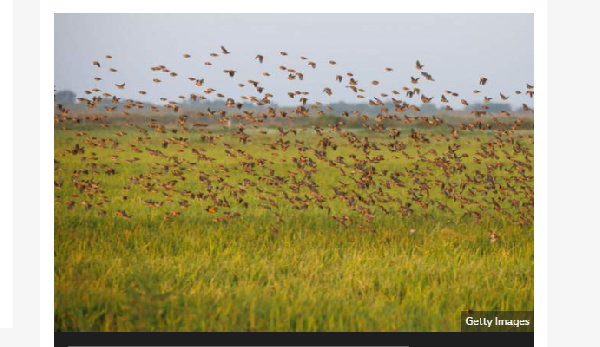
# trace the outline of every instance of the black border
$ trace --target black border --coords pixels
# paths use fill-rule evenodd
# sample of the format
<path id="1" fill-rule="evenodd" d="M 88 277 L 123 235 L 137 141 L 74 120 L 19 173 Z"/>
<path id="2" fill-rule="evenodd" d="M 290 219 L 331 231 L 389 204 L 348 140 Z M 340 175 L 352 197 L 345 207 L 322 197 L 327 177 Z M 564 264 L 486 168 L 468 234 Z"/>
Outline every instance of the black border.
<path id="1" fill-rule="evenodd" d="M 79 346 L 408 346 L 412 347 L 429 346 L 436 346 L 487 347 L 496 346 L 507 347 L 534 346 L 534 333 L 517 332 L 513 333 L 497 333 L 493 332 L 475 333 L 442 332 L 438 333 L 420 332 L 396 333 L 241 333 L 193 333 L 161 332 L 152 333 L 136 332 L 104 333 L 90 332 L 86 333 L 60 332 L 54 332 L 54 346 L 58 347 Z"/>

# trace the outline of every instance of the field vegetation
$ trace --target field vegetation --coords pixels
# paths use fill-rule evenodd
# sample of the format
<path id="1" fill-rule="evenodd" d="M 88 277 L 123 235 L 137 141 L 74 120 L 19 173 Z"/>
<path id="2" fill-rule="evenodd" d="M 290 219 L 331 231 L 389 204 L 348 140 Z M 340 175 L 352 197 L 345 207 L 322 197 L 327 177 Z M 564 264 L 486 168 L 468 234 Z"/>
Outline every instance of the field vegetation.
<path id="1" fill-rule="evenodd" d="M 234 122 L 224 126 L 195 115 L 153 119 L 143 116 L 112 119 L 86 117 L 57 117 L 55 132 L 55 331 L 459 331 L 461 310 L 533 310 L 533 122 L 531 118 L 505 117 L 464 118 L 440 117 L 368 118 L 328 116 L 259 122 Z"/>

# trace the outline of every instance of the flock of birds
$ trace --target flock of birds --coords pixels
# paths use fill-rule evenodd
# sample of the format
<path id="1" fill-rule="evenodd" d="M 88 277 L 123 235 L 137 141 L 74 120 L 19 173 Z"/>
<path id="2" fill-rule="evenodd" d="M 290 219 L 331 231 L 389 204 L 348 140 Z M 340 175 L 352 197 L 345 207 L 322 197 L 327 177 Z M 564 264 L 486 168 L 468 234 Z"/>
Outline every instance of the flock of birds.
<path id="1" fill-rule="evenodd" d="M 84 124 L 110 128 L 113 113 L 126 117 L 141 109 L 177 116 L 176 123 L 166 124 L 157 117 L 148 117 L 145 125 L 127 123 L 137 134 L 131 135 L 120 126 L 114 137 L 98 138 L 81 131 L 75 133 L 83 141 L 56 155 L 64 157 L 80 157 L 82 166 L 70 174 L 68 184 L 74 185 L 79 193 L 66 196 L 57 193 L 66 183 L 63 179 L 55 180 L 55 189 L 60 204 L 71 210 L 79 203 L 84 210 L 96 209 L 100 216 L 107 216 L 106 205 L 119 202 L 106 196 L 101 181 L 101 175 L 120 175 L 119 165 L 123 162 L 133 166 L 140 159 L 137 154 L 146 153 L 155 159 L 150 171 L 126 178 L 125 195 L 135 186 L 156 198 L 145 200 L 146 207 L 165 209 L 164 220 L 173 220 L 198 203 L 208 204 L 203 210 L 220 224 L 241 216 L 252 204 L 273 214 L 272 232 L 276 234 L 283 219 L 281 209 L 302 211 L 317 208 L 344 227 L 354 227 L 374 231 L 373 221 L 379 216 L 438 218 L 466 218 L 478 223 L 485 219 L 503 218 L 521 225 L 531 225 L 533 221 L 533 138 L 521 132 L 523 121 L 519 117 L 501 118 L 512 116 L 508 111 L 490 112 L 488 105 L 494 98 L 485 95 L 479 108 L 471 110 L 472 117 L 462 124 L 449 124 L 441 117 L 420 115 L 421 105 L 432 103 L 434 97 L 428 97 L 421 90 L 422 83 L 435 83 L 435 78 L 424 70 L 425 66 L 417 59 L 414 67 L 415 75 L 399 90 L 369 94 L 369 87 L 380 85 L 377 79 L 363 85 L 352 72 L 335 75 L 331 82 L 351 90 L 358 99 L 368 99 L 368 104 L 377 110 L 375 117 L 352 109 L 342 111 L 335 122 L 325 127 L 297 125 L 294 120 L 332 114 L 333 108 L 304 90 L 277 91 L 286 97 L 297 100 L 297 106 L 287 108 L 272 106 L 276 91 L 267 90 L 260 80 L 235 81 L 237 70 L 224 68 L 223 79 L 233 79 L 240 88 L 250 88 L 250 92 L 236 99 L 206 85 L 203 77 L 188 77 L 190 84 L 199 91 L 171 100 L 161 96 L 162 107 L 130 99 L 123 100 L 113 93 L 96 88 L 84 91 L 87 97 L 78 98 L 79 104 L 87 106 L 88 112 L 75 113 L 67 105 L 55 104 L 55 123 L 68 131 L 70 125 Z M 224 101 L 225 109 L 188 112 L 181 100 L 202 100 L 214 96 Z M 151 66 L 154 84 L 165 83 L 165 78 L 176 78 L 179 74 L 164 65 Z M 460 100 L 460 105 L 469 106 L 470 102 L 453 91 L 446 89 L 439 99 L 447 111 L 453 111 L 449 101 Z M 288 80 L 303 81 L 306 76 L 300 69 L 282 65 L 278 68 Z M 218 158 L 207 155 L 207 146 L 223 149 L 222 156 L 234 160 L 239 165 L 226 167 Z M 291 159 L 294 169 L 281 173 L 282 153 L 294 150 L 296 154 Z M 317 176 L 339 174 L 339 182 L 330 186 L 319 185 Z M 534 98 L 534 86 L 525 83 L 524 89 L 513 92 Z M 317 69 L 317 63 L 301 55 L 299 62 L 308 69 Z M 91 62 L 98 69 L 106 69 L 113 57 L 107 54 L 104 61 Z M 99 149 L 111 151 L 110 164 L 100 162 Z M 118 208 L 116 216 L 130 221 L 135 214 Z M 232 53 L 222 45 L 220 52 L 209 53 L 211 60 Z M 182 189 L 177 186 L 192 180 L 198 182 L 197 189 Z M 336 92 L 336 87 L 324 86 L 322 92 L 329 97 Z M 474 154 L 463 153 L 463 145 L 476 145 Z M 489 79 L 480 77 L 477 88 L 485 89 Z M 55 172 L 62 173 L 61 158 L 55 158 Z M 490 232 L 489 242 L 497 242 L 501 237 L 495 232 Z M 235 170 L 244 180 L 233 182 L 230 178 Z M 351 154 L 339 155 L 341 146 L 351 148 Z M 266 56 L 256 54 L 256 64 L 262 65 Z M 530 106 L 523 103 L 521 113 L 534 112 Z M 115 84 L 116 90 L 126 90 L 127 82 Z M 200 141 L 191 141 L 189 134 L 200 133 Z M 250 144 L 262 146 L 260 151 L 247 150 Z M 509 100 L 509 93 L 498 93 L 501 101 Z M 274 136 L 268 136 L 268 125 L 277 129 Z M 295 64 L 287 52 L 280 52 L 281 56 Z M 275 73 L 263 72 L 263 78 L 275 78 Z M 353 121 L 359 122 L 360 127 L 352 128 L 347 125 Z M 152 133 L 158 133 L 161 141 L 152 141 Z M 192 59 L 192 54 L 184 53 L 182 59 Z M 149 90 L 139 90 L 139 95 L 149 95 Z M 258 199 L 248 199 L 249 192 L 257 195 Z M 314 133 L 314 137 L 301 137 L 303 133 Z M 109 73 L 118 73 L 116 68 L 108 68 Z M 209 60 L 204 63 L 209 69 L 213 63 Z M 330 59 L 326 64 L 337 65 L 336 61 Z M 332 208 L 334 202 L 345 209 Z M 392 72 L 394 68 L 386 67 L 383 71 Z M 173 153 L 168 151 L 169 147 L 178 149 Z M 473 94 L 485 93 L 476 89 Z M 96 83 L 103 77 L 94 77 Z"/>

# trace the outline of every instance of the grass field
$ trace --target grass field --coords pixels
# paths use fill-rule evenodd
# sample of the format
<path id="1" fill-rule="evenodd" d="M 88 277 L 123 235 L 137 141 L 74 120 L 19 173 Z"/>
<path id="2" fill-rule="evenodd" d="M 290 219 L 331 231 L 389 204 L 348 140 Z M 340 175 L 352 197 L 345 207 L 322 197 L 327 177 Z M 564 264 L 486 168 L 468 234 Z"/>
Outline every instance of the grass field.
<path id="1" fill-rule="evenodd" d="M 458 139 L 449 138 L 447 128 L 421 129 L 431 142 L 414 142 L 406 125 L 399 139 L 407 148 L 393 152 L 386 145 L 394 141 L 384 133 L 369 132 L 363 129 L 345 129 L 377 146 L 366 151 L 326 127 L 323 132 L 338 148 L 327 147 L 324 157 L 315 152 L 323 138 L 310 129 L 281 136 L 275 128 L 264 133 L 249 128 L 250 142 L 243 144 L 228 131 L 217 132 L 212 145 L 200 129 L 178 134 L 149 131 L 147 138 L 134 127 L 117 124 L 105 129 L 92 124 L 68 125 L 66 130 L 55 127 L 55 331 L 459 331 L 461 310 L 533 310 L 533 166 L 533 155 L 532 132 L 461 131 Z M 75 144 L 85 148 L 85 153 L 73 153 Z M 500 237 L 495 243 L 489 239 L 492 232 Z M 125 211 L 125 218 L 118 217 L 118 211 Z M 451 152 L 449 145 L 461 145 Z"/>

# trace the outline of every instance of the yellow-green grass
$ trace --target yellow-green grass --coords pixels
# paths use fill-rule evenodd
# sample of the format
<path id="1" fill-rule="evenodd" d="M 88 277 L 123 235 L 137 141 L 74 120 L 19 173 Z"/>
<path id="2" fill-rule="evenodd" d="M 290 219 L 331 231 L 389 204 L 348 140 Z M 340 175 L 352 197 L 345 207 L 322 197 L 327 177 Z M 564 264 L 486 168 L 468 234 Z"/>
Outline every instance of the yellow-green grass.
<path id="1" fill-rule="evenodd" d="M 464 215 L 464 211 L 475 209 L 443 197 L 438 186 L 431 184 L 430 199 L 442 201 L 455 210 L 453 214 L 432 204 L 425 211 L 414 204 L 415 213 L 403 217 L 395 203 L 379 203 L 390 210 L 388 215 L 373 207 L 374 219 L 369 223 L 339 199 L 325 203 L 332 209 L 329 213 L 312 203 L 304 210 L 294 209 L 279 193 L 288 186 L 272 187 L 260 180 L 270 168 L 283 178 L 296 168 L 291 159 L 300 155 L 293 142 L 297 139 L 314 148 L 319 139 L 312 130 L 282 138 L 292 142 L 288 151 L 270 150 L 265 144 L 280 139 L 273 129 L 266 135 L 250 131 L 251 143 L 242 145 L 225 131 L 214 146 L 200 140 L 200 132 L 160 134 L 150 131 L 151 139 L 140 143 L 133 140 L 139 134 L 132 127 L 69 126 L 70 130 L 55 129 L 56 182 L 62 182 L 62 189 L 55 189 L 55 331 L 459 331 L 461 310 L 533 310 L 533 224 L 518 222 L 517 213 L 534 209 L 514 208 L 506 201 L 501 203 L 505 213 L 487 210 L 480 220 Z M 248 209 L 235 202 L 226 188 L 217 195 L 231 203 L 231 208 L 220 207 L 214 215 L 205 210 L 215 202 L 182 196 L 170 190 L 171 201 L 158 208 L 145 206 L 144 200 L 164 201 L 163 188 L 152 194 L 129 178 L 160 171 L 160 166 L 174 161 L 130 151 L 129 144 L 151 148 L 195 164 L 181 165 L 186 181 L 169 173 L 155 176 L 157 185 L 176 179 L 177 189 L 206 193 L 206 187 L 190 167 L 209 175 L 215 187 L 223 186 L 218 177 L 234 188 L 245 179 L 258 183 L 244 194 Z M 384 160 L 373 165 L 379 170 L 405 171 L 418 165 L 422 169 L 431 168 L 432 175 L 426 179 L 455 183 L 477 170 L 486 172 L 486 163 L 501 161 L 507 169 L 513 164 L 501 154 L 499 159 L 475 163 L 473 159 L 481 144 L 494 137 L 494 132 L 461 133 L 459 154 L 465 154 L 466 171 L 447 178 L 436 165 L 419 162 L 416 145 L 408 139 L 408 129 L 403 129 L 402 139 L 412 160 L 383 147 L 369 156 L 384 155 Z M 322 197 L 334 197 L 333 186 L 342 181 L 352 184 L 350 168 L 344 177 L 339 170 L 305 152 L 317 163 L 318 171 L 312 176 Z M 256 169 L 257 177 L 243 172 L 238 164 L 249 160 L 224 156 L 225 142 L 258 158 L 265 158 L 273 162 Z M 349 153 L 362 159 L 366 157 L 333 132 L 325 131 L 339 147 L 328 151 L 328 160 L 341 156 L 350 164 Z M 98 166 L 97 173 L 78 155 L 64 154 L 77 143 L 86 148 L 85 158 L 97 154 L 98 162 L 116 169 L 116 175 L 108 175 Z M 72 172 L 87 168 L 77 179 L 93 179 L 103 191 L 88 196 L 74 188 Z M 120 142 L 118 149 L 102 149 L 84 143 L 85 137 L 111 138 Z M 401 177 L 406 186 L 383 190 L 404 202 L 411 201 L 407 189 L 415 186 L 410 178 Z M 446 153 L 449 142 L 431 135 L 432 144 L 421 144 L 423 154 L 432 149 Z M 177 145 L 161 148 L 164 139 L 173 136 L 189 138 L 188 147 L 179 152 Z M 392 141 L 384 135 L 351 130 L 380 144 Z M 215 162 L 198 161 L 191 148 L 203 149 Z M 215 223 L 225 211 L 239 212 L 241 217 Z M 378 193 L 376 186 L 362 191 L 351 184 L 347 190 L 354 189 L 365 196 Z M 259 194 L 273 199 L 278 205 L 267 210 Z M 498 170 L 494 172 L 500 182 L 517 174 Z M 116 217 L 116 210 L 124 210 L 132 216 L 130 221 Z M 349 224 L 343 225 L 330 217 L 351 216 Z M 181 211 L 177 218 L 165 220 L 166 211 Z M 520 144 L 534 153 L 530 140 L 520 138 Z M 491 230 L 500 235 L 500 242 L 490 243 Z M 302 187 L 298 196 L 312 196 L 308 188 Z M 191 206 L 181 209 L 178 200 L 187 199 Z M 490 191 L 487 200 L 507 193 Z M 85 210 L 80 202 L 89 201 L 94 207 Z M 123 161 L 135 156 L 141 160 L 132 164 Z M 97 207 L 100 195 L 110 199 Z M 74 134 L 82 129 L 88 133 L 80 138 Z M 230 172 L 214 171 L 222 164 Z M 124 137 L 115 136 L 117 130 L 128 132 Z M 524 194 L 510 196 L 527 202 Z M 67 201 L 76 202 L 72 209 L 66 207 Z M 99 209 L 106 210 L 106 216 L 98 216 Z M 255 188 L 278 194 L 274 197 Z M 510 184 L 533 186 L 532 182 Z M 119 155 L 116 164 L 109 156 Z M 275 211 L 284 221 L 277 222 Z M 515 138 L 528 132 L 515 132 Z M 512 153 L 512 145 L 505 146 Z"/>

